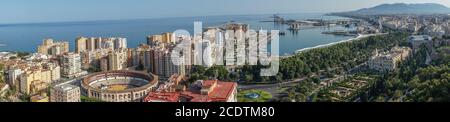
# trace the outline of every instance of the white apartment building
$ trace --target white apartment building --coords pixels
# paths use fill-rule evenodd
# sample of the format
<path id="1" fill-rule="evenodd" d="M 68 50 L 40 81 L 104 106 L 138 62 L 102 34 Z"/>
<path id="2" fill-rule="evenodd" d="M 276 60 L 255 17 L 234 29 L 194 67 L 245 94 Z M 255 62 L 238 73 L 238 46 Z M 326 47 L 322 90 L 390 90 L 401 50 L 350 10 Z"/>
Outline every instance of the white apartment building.
<path id="1" fill-rule="evenodd" d="M 63 84 L 65 85 L 55 86 L 52 90 L 51 88 L 50 98 L 50 102 L 80 102 L 80 87 L 68 84 Z"/>
<path id="2" fill-rule="evenodd" d="M 65 77 L 71 78 L 76 76 L 80 73 L 82 72 L 81 67 L 81 58 L 80 54 L 72 53 L 68 53 L 60 57 L 61 70 L 61 74 L 64 78 Z"/>

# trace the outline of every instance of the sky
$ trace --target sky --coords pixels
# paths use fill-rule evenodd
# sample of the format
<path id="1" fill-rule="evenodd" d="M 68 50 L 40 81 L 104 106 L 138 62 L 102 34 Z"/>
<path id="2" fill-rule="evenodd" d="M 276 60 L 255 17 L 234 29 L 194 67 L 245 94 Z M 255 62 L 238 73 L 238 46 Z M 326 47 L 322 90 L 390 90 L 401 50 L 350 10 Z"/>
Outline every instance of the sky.
<path id="1" fill-rule="evenodd" d="M 372 7 L 380 4 L 389 3 L 439 3 L 450 7 L 450 0 L 0 0 L 0 24 L 23 23 L 51 22 L 72 21 L 110 20 L 125 19 L 158 18 L 175 17 L 198 16 L 229 15 L 267 14 L 284 13 L 322 13 L 346 11 Z"/>

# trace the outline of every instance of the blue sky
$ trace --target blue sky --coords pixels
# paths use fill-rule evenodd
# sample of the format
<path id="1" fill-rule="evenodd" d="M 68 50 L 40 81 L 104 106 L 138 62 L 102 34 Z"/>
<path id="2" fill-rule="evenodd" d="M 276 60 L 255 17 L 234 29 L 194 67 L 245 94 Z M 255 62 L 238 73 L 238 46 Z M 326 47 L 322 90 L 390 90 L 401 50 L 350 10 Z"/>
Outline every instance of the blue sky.
<path id="1" fill-rule="evenodd" d="M 260 14 L 287 13 L 320 13 L 344 11 L 370 7 L 380 4 L 387 3 L 396 3 L 400 2 L 409 3 L 439 3 L 450 7 L 450 0 L 0 0 L 0 23 L 17 23 L 40 22 L 74 21 L 97 20 L 125 19 L 148 18 L 160 18 L 169 17 L 192 16 L 225 15 Z"/>

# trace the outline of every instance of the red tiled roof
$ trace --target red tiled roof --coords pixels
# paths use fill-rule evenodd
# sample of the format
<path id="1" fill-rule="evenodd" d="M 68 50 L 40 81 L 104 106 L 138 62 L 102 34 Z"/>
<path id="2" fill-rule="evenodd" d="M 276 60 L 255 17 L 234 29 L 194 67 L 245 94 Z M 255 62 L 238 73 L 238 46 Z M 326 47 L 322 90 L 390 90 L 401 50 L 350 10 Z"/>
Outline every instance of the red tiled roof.
<path id="1" fill-rule="evenodd" d="M 216 80 L 206 80 L 202 82 L 202 87 L 210 88 L 212 86 L 218 81 Z"/>
<path id="2" fill-rule="evenodd" d="M 203 87 L 211 87 L 214 83 L 218 83 L 216 85 L 208 95 L 203 95 L 198 91 L 190 91 L 176 92 L 156 93 L 152 92 L 146 97 L 145 101 L 149 101 L 154 100 L 172 102 L 178 102 L 179 98 L 180 97 L 184 97 L 188 99 L 189 101 L 187 102 L 226 102 L 230 95 L 233 93 L 237 86 L 237 83 L 233 82 L 224 82 L 213 80 L 206 80 L 208 81 L 203 81 Z"/>
<path id="3" fill-rule="evenodd" d="M 237 85 L 237 83 L 233 82 L 217 82 L 217 83 L 214 89 L 212 89 L 213 91 L 209 93 L 208 98 L 209 99 L 212 101 L 226 101 L 231 94 L 233 92 Z"/>
<path id="4" fill-rule="evenodd" d="M 178 102 L 180 94 L 181 93 L 175 92 L 150 92 L 148 96 L 145 99 L 145 101 L 155 101 L 172 102 Z"/>

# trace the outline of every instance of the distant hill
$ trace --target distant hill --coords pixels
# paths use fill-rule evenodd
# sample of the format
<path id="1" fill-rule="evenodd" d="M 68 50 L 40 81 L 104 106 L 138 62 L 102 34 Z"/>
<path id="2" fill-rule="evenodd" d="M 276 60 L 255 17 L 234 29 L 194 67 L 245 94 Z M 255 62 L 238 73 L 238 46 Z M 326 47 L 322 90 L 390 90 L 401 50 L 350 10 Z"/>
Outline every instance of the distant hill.
<path id="1" fill-rule="evenodd" d="M 366 8 L 354 11 L 345 12 L 331 13 L 334 14 L 343 14 L 350 15 L 348 14 L 357 15 L 370 15 L 391 14 L 450 14 L 450 8 L 440 4 L 431 3 L 415 4 L 396 3 L 394 4 L 384 4 L 380 5 L 370 8 Z"/>

